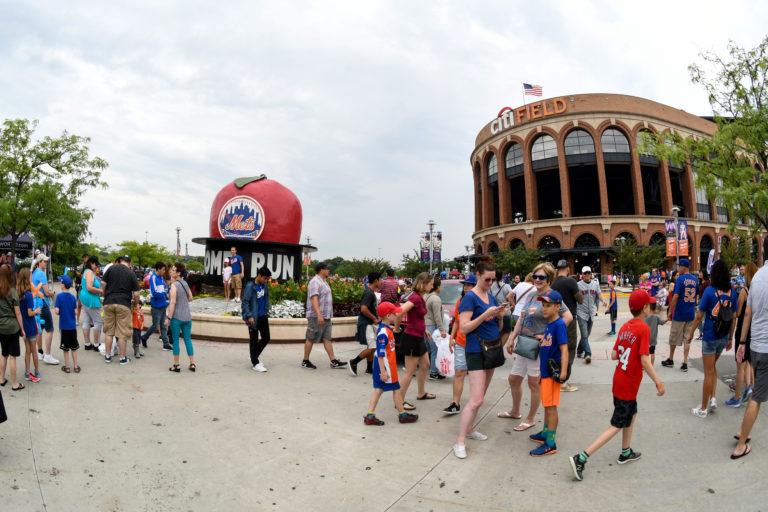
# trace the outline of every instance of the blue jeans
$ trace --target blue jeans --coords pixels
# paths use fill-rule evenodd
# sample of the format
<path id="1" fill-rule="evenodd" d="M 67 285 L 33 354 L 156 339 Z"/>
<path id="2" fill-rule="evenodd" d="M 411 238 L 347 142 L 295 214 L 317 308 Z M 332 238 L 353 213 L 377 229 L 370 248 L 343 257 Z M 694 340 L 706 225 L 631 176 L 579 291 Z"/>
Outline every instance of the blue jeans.
<path id="1" fill-rule="evenodd" d="M 164 345 L 168 344 L 167 329 L 165 325 L 166 315 L 166 307 L 151 307 L 152 325 L 141 337 L 141 341 L 145 344 L 149 338 L 157 329 L 159 326 L 161 339 Z"/>
<path id="2" fill-rule="evenodd" d="M 181 332 L 181 336 L 183 336 L 186 350 L 188 356 L 194 355 L 191 339 L 191 321 L 181 321 L 173 317 L 170 322 L 170 328 L 173 339 L 173 355 L 177 357 L 180 353 L 180 330 Z"/>
<path id="3" fill-rule="evenodd" d="M 430 356 L 430 374 L 435 374 L 439 373 L 436 365 L 437 351 L 437 346 L 434 340 L 430 337 L 427 341 L 427 346 Z M 427 325 L 426 328 L 430 335 L 438 328 L 434 325 Z"/>
<path id="4" fill-rule="evenodd" d="M 577 354 L 583 354 L 591 357 L 591 350 L 588 339 L 593 325 L 593 318 L 584 319 L 577 315 L 577 319 L 581 337 L 577 347 Z"/>

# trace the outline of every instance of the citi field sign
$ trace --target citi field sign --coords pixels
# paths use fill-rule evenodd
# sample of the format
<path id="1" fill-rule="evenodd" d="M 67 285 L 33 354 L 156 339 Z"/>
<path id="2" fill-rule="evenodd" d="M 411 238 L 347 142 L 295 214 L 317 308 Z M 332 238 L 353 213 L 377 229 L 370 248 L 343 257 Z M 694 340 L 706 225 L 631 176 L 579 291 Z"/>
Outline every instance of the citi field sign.
<path id="1" fill-rule="evenodd" d="M 567 109 L 567 103 L 562 97 L 549 100 L 545 100 L 529 104 L 513 109 L 509 107 L 502 108 L 498 113 L 497 118 L 492 121 L 490 126 L 491 132 L 494 135 L 515 125 L 564 113 Z"/>

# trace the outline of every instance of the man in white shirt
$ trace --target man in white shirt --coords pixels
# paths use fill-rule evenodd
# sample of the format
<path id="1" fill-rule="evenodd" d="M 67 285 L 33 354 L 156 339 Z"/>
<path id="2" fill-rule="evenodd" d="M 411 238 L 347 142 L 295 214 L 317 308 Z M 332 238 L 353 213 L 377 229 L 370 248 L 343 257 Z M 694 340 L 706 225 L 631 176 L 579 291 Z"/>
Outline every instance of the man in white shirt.
<path id="1" fill-rule="evenodd" d="M 589 337 L 594 321 L 597 299 L 601 301 L 604 307 L 608 306 L 603 296 L 598 281 L 592 279 L 592 269 L 588 266 L 582 267 L 582 280 L 578 282 L 578 288 L 583 297 L 583 302 L 577 305 L 577 319 L 581 336 L 577 349 L 577 358 L 584 358 L 587 365 L 591 362 L 591 349 L 589 345 Z"/>

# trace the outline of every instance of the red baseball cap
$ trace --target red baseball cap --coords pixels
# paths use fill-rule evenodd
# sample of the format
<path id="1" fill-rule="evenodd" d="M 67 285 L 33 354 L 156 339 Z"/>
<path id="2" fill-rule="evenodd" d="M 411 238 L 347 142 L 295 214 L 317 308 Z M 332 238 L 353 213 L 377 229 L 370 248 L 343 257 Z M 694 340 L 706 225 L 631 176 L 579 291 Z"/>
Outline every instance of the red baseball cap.
<path id="1" fill-rule="evenodd" d="M 402 308 L 395 305 L 395 304 L 388 302 L 382 302 L 377 308 L 377 313 L 380 318 L 390 314 L 398 314 L 402 312 Z"/>
<path id="2" fill-rule="evenodd" d="M 631 311 L 641 310 L 645 305 L 651 302 L 651 298 L 648 293 L 644 290 L 638 290 L 633 291 L 629 298 L 629 307 Z"/>

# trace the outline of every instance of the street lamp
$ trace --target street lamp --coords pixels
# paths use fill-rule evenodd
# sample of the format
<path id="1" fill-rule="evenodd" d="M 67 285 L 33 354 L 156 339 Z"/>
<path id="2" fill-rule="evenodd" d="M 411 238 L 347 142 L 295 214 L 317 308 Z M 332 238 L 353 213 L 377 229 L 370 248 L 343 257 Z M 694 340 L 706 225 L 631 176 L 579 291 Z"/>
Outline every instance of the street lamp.
<path id="1" fill-rule="evenodd" d="M 679 267 L 679 235 L 678 218 L 678 214 L 681 210 L 681 208 L 673 205 L 671 209 L 674 218 L 675 234 L 675 243 L 676 265 L 676 271 Z"/>
<path id="2" fill-rule="evenodd" d="M 433 235 L 433 231 L 436 224 L 434 220 L 429 220 L 427 224 L 429 228 L 429 235 L 430 233 L 429 242 L 429 274 L 432 275 L 433 251 L 434 244 Z"/>
<path id="3" fill-rule="evenodd" d="M 468 274 L 470 270 L 470 255 L 472 248 L 473 250 L 473 245 L 465 245 L 465 249 L 467 253 L 467 262 L 466 273 Z"/>

